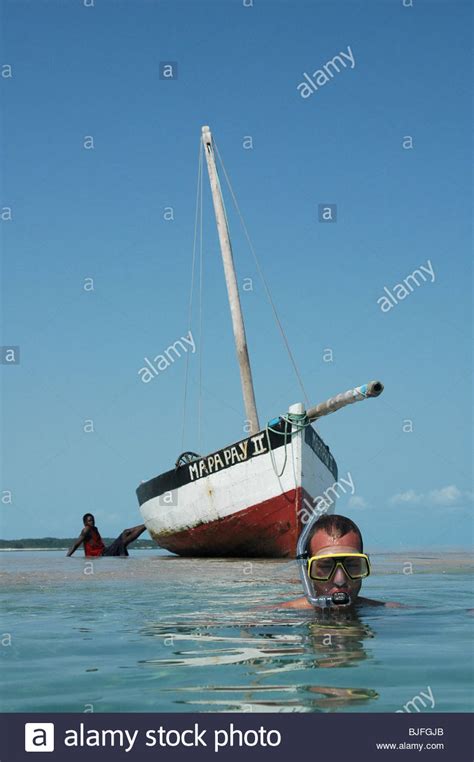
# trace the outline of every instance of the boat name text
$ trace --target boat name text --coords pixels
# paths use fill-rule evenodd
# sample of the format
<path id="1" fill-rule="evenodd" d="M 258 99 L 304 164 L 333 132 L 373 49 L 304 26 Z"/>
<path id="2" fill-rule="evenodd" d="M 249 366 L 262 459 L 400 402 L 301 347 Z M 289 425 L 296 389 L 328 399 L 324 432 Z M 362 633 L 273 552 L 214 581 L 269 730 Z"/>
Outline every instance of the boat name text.
<path id="1" fill-rule="evenodd" d="M 246 461 L 253 457 L 265 453 L 268 449 L 264 442 L 265 432 L 256 435 L 199 460 L 189 464 L 189 474 L 191 481 L 204 477 L 237 463 Z"/>

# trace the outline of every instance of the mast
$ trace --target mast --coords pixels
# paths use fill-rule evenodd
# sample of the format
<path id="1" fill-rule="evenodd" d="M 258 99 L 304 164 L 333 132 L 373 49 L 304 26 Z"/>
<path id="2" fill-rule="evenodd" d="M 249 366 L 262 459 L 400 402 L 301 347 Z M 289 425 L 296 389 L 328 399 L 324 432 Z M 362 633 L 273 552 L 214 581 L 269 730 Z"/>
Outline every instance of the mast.
<path id="1" fill-rule="evenodd" d="M 242 311 L 235 270 L 228 226 L 216 167 L 212 137 L 209 126 L 202 126 L 202 139 L 205 151 L 216 219 L 229 302 L 241 380 L 242 391 L 247 419 L 250 423 L 250 433 L 253 434 L 260 430 L 257 411 Z"/>

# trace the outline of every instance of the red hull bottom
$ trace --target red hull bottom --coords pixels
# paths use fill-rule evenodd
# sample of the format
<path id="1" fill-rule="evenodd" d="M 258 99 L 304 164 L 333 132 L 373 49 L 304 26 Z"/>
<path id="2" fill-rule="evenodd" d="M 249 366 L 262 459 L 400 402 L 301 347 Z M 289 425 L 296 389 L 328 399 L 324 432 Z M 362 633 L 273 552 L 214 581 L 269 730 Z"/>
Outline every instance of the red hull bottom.
<path id="1" fill-rule="evenodd" d="M 302 488 L 297 488 L 218 520 L 172 534 L 154 536 L 155 541 L 162 547 L 182 556 L 255 557 L 270 557 L 277 558 L 294 557 L 300 529 L 299 513 L 302 497 Z"/>

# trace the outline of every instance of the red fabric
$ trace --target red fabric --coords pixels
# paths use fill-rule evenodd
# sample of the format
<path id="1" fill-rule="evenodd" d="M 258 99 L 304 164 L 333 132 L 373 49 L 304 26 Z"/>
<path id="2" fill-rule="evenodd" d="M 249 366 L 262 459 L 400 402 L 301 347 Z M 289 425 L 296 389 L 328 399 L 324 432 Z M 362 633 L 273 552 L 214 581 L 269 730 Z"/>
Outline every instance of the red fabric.
<path id="1" fill-rule="evenodd" d="M 97 557 L 102 555 L 105 549 L 105 545 L 103 542 L 99 532 L 96 527 L 90 527 L 88 539 L 84 541 L 85 556 L 90 557 Z"/>

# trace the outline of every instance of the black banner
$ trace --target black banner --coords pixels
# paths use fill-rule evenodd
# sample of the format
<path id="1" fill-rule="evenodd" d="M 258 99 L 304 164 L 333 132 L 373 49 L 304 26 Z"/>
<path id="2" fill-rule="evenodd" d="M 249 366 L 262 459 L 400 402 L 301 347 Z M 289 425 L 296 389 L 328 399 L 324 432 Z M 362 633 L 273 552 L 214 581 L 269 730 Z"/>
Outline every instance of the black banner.
<path id="1" fill-rule="evenodd" d="M 137 762 L 149 760 L 246 760 L 270 760 L 290 762 L 298 755 L 309 762 L 383 762 L 387 760 L 427 760 L 435 762 L 473 762 L 472 714 L 444 714 L 414 715 L 393 713 L 347 714 L 188 714 L 33 714 L 5 714 L 0 716 L 0 762 L 31 762 L 31 753 L 44 752 L 48 762 L 130 760 Z"/>

